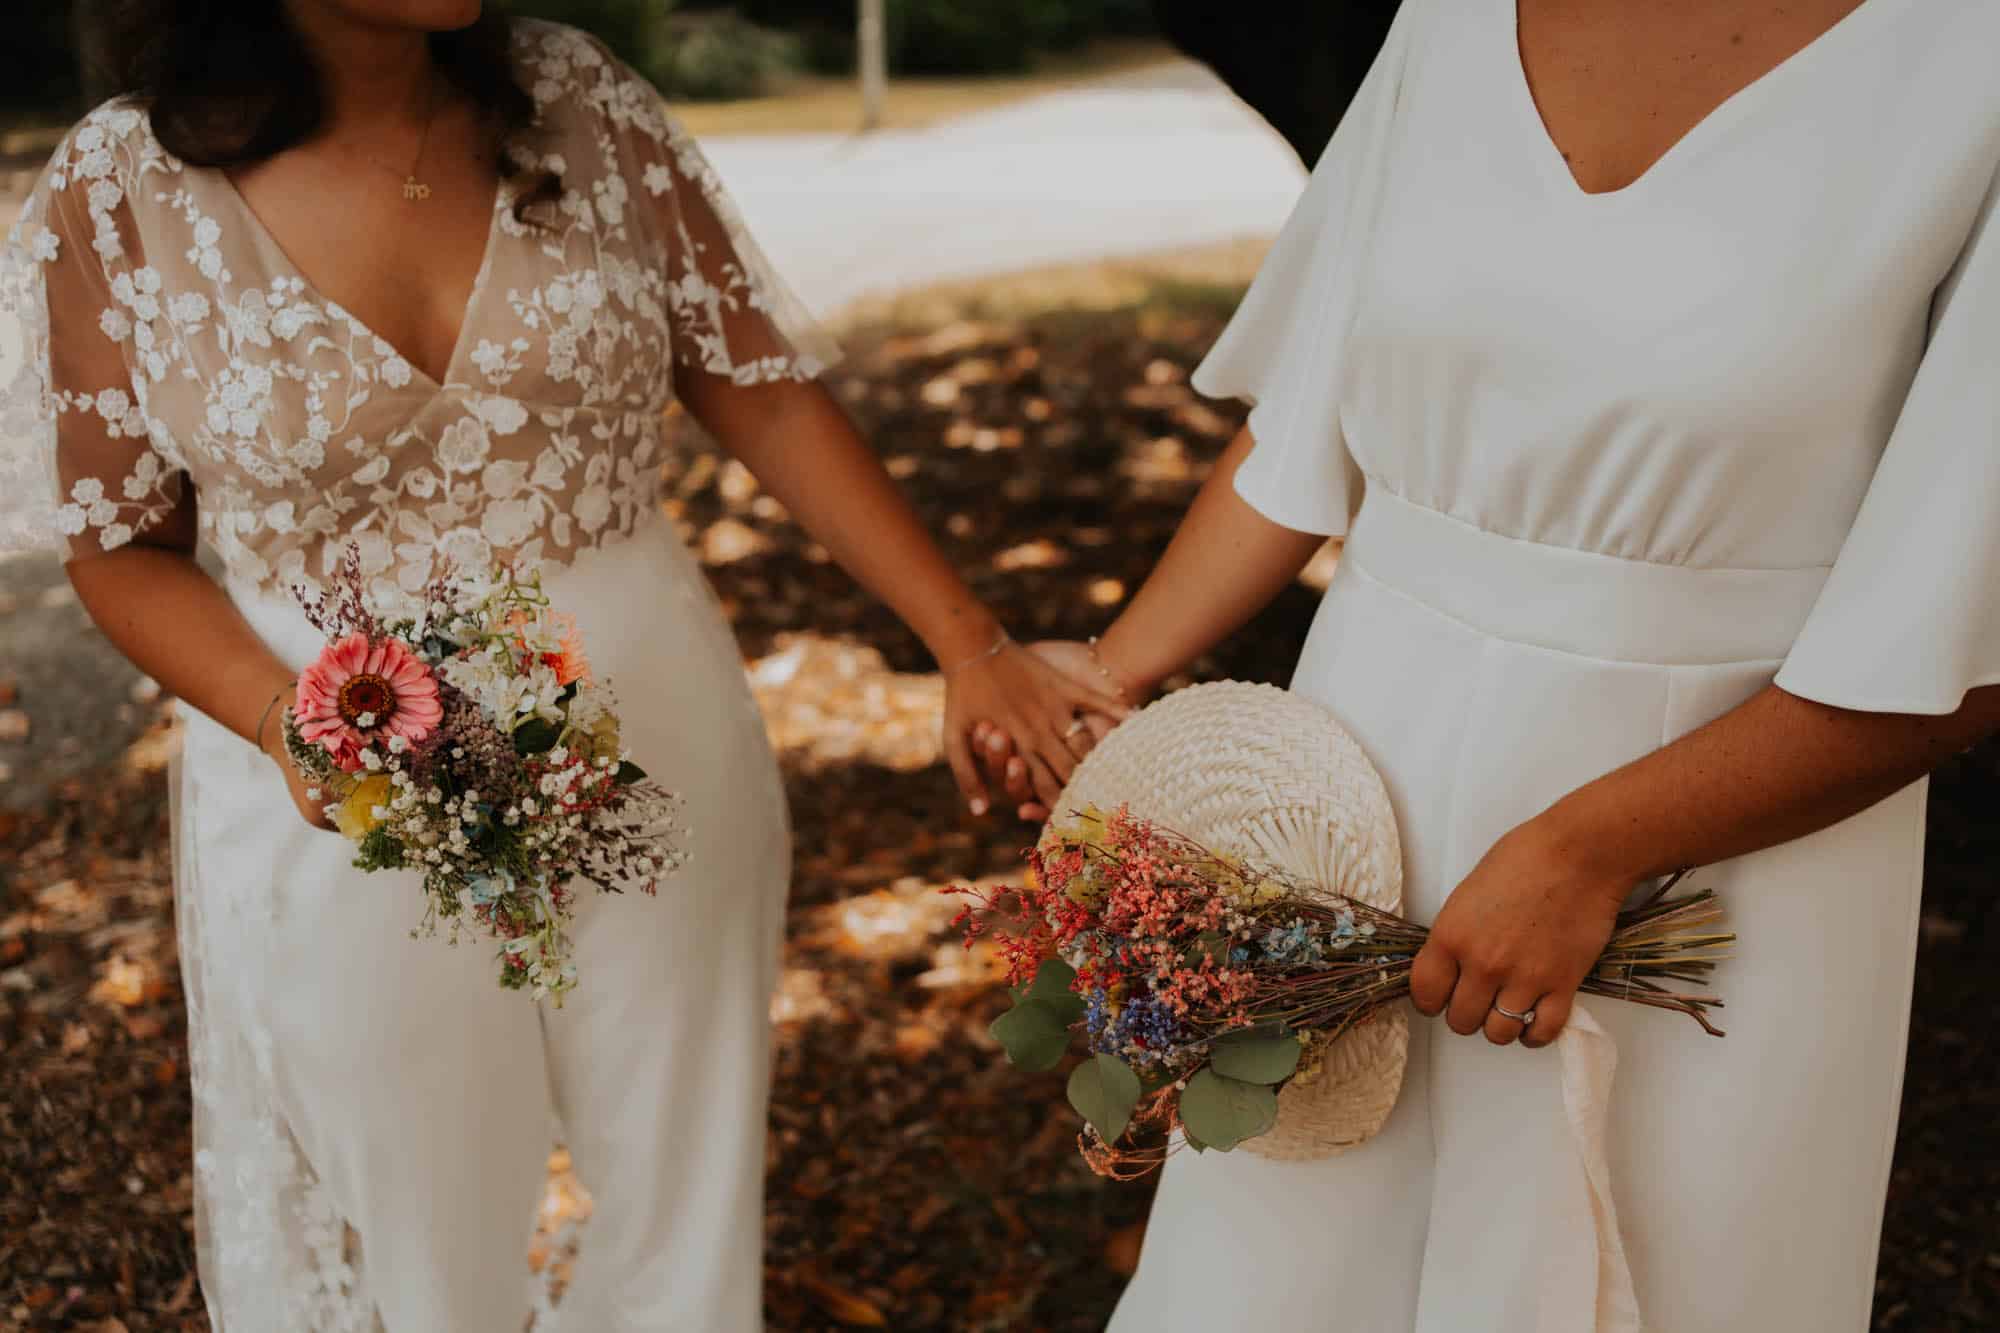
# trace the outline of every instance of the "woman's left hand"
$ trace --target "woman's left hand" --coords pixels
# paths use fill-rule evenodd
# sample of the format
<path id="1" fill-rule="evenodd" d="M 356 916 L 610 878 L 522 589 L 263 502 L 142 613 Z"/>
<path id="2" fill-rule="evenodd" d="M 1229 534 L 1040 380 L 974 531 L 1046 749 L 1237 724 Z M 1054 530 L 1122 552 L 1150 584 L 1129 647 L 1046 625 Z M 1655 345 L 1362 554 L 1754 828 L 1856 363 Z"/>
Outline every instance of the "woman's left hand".
<path id="1" fill-rule="evenodd" d="M 1011 738 L 1015 750 L 1027 764 L 1035 794 L 1044 805 L 1052 805 L 1095 738 L 1084 717 L 1095 713 L 1121 719 L 1128 710 L 1116 698 L 1061 672 L 1021 646 L 1010 642 L 1000 652 L 962 667 L 948 677 L 944 723 L 947 757 L 974 814 L 984 814 L 989 800 L 970 743 L 975 723 L 990 723 Z"/>
<path id="2" fill-rule="evenodd" d="M 1443 1014 L 1452 1030 L 1464 1036 L 1480 1032 L 1498 1046 L 1520 1039 L 1526 1047 L 1543 1047 L 1554 1041 L 1568 1021 L 1578 989 L 1605 949 L 1626 896 L 1638 881 L 1590 865 L 1541 821 L 1530 821 L 1504 836 L 1449 896 L 1414 964 L 1411 979 L 1411 1000 L 1427 1016 Z M 1528 1026 L 1500 1012 L 1502 1008 L 1534 1017 Z"/>

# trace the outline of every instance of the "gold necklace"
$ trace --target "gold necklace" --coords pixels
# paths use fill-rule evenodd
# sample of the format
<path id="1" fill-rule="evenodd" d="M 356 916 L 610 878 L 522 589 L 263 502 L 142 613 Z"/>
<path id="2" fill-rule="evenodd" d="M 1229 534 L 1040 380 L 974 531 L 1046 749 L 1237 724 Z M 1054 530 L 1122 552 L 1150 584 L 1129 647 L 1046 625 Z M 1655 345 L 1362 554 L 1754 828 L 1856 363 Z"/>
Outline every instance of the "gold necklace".
<path id="1" fill-rule="evenodd" d="M 427 149 L 428 136 L 443 99 L 434 88 L 430 108 L 424 119 L 416 152 L 407 171 L 398 172 L 396 168 L 373 154 L 358 148 L 354 150 L 369 165 L 403 177 L 402 191 L 405 201 L 422 202 L 431 196 L 431 187 L 417 176 Z"/>
<path id="2" fill-rule="evenodd" d="M 417 149 L 403 186 L 403 198 L 407 201 L 418 202 L 427 201 L 431 194 L 431 187 L 419 179 L 417 173 L 422 164 L 431 128 L 442 100 L 434 85 L 429 109 L 424 120 Z"/>

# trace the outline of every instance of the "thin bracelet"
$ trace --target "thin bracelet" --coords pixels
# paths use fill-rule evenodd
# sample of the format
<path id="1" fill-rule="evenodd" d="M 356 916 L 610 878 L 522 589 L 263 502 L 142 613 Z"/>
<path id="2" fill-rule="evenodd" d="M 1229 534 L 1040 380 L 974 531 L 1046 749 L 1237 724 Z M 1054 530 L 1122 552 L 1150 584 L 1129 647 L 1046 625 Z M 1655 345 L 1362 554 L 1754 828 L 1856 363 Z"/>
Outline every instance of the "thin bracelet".
<path id="1" fill-rule="evenodd" d="M 1094 635 L 1088 638 L 1087 645 L 1091 662 L 1110 687 L 1113 693 L 1121 702 L 1130 703 L 1131 699 L 1129 691 L 1103 660 L 1099 650 L 1099 637 Z"/>
<path id="2" fill-rule="evenodd" d="M 264 749 L 262 737 L 272 711 L 287 692 L 296 690 L 296 682 L 292 682 L 275 692 L 262 714 L 256 729 L 254 743 L 261 753 Z"/>
<path id="3" fill-rule="evenodd" d="M 1013 642 L 1010 634 L 1003 628 L 999 633 L 993 644 L 987 649 L 955 665 L 942 670 L 943 676 L 948 679 L 968 667 L 997 655 Z"/>

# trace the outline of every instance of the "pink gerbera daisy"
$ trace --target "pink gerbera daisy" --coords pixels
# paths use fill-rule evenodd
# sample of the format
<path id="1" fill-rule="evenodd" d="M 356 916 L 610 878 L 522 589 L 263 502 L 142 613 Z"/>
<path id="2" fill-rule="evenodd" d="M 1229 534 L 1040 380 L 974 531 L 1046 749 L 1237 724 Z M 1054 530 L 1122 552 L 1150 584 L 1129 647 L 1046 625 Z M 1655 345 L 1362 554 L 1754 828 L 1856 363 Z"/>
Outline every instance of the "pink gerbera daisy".
<path id="1" fill-rule="evenodd" d="M 373 641 L 358 631 L 330 644 L 299 678 L 294 716 L 302 740 L 326 748 L 340 768 L 352 772 L 361 768 L 360 751 L 376 738 L 401 736 L 413 744 L 424 739 L 443 719 L 437 683 L 432 673 L 404 643 L 391 637 Z"/>

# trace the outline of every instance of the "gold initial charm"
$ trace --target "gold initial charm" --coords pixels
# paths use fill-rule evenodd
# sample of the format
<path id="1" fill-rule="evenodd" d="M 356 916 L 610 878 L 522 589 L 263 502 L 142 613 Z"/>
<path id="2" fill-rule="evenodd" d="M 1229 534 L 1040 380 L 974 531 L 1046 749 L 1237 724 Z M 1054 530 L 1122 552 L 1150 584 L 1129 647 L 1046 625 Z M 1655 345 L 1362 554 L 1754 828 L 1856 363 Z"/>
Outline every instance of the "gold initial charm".
<path id="1" fill-rule="evenodd" d="M 412 176 L 407 178 L 403 188 L 403 197 L 410 201 L 425 201 L 430 197 L 431 191 L 430 187 Z"/>

